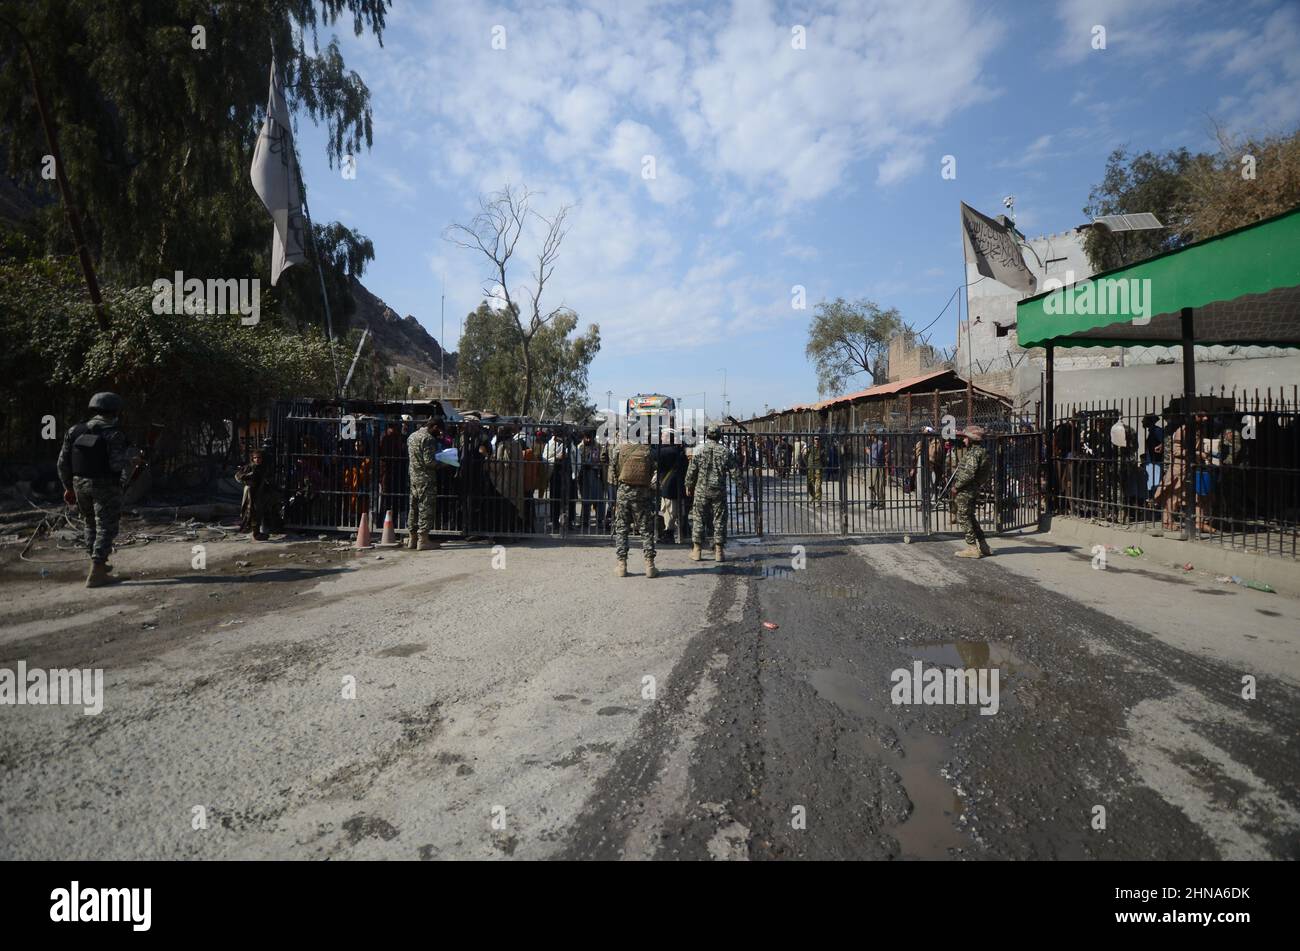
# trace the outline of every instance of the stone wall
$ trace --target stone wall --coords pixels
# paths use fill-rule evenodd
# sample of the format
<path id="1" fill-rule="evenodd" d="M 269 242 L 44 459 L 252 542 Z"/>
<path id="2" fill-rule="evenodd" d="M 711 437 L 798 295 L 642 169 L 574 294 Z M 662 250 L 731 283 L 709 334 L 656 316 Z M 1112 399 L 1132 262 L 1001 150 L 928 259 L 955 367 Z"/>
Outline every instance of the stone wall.
<path id="1" fill-rule="evenodd" d="M 915 337 L 904 334 L 898 334 L 889 341 L 888 374 L 888 382 L 916 377 L 943 368 L 944 364 L 932 347 L 917 341 Z"/>

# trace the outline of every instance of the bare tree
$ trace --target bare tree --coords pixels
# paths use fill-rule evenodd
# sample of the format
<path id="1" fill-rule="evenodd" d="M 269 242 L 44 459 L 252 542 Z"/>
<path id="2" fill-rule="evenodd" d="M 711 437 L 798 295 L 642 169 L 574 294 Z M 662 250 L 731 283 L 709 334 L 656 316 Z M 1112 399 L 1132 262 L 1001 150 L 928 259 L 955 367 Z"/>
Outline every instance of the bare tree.
<path id="1" fill-rule="evenodd" d="M 525 392 L 520 404 L 523 415 L 528 415 L 531 408 L 534 372 L 531 345 L 536 334 L 557 316 L 571 311 L 562 305 L 544 313 L 541 303 L 546 285 L 552 276 L 561 245 L 567 233 L 567 219 L 572 206 L 561 206 L 550 219 L 530 207 L 534 196 L 527 188 L 515 189 L 506 184 L 501 191 L 479 198 L 480 210 L 469 225 L 451 224 L 443 236 L 458 247 L 480 252 L 489 260 L 491 275 L 483 282 L 486 297 L 502 300 L 514 320 L 518 333 Z M 530 282 L 519 289 L 522 302 L 516 300 L 509 283 L 509 266 L 519 240 L 532 217 L 543 224 L 545 233 L 537 253 L 536 265 L 530 276 Z"/>

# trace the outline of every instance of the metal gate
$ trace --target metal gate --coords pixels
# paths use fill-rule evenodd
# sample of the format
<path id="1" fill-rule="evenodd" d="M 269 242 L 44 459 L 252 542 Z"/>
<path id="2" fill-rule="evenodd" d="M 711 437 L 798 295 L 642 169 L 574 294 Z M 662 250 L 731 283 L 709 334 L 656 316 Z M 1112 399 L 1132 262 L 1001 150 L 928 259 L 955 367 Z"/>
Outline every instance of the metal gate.
<path id="1" fill-rule="evenodd" d="M 737 461 L 741 476 L 729 487 L 730 533 L 737 536 L 896 535 L 920 536 L 958 531 L 947 488 L 964 450 L 938 434 L 921 432 L 843 433 L 751 433 L 727 431 L 722 440 Z M 1037 524 L 1041 504 L 1040 481 L 1041 433 L 989 435 L 995 475 L 977 503 L 980 523 L 997 532 Z"/>
<path id="2" fill-rule="evenodd" d="M 1041 431 L 1000 435 L 996 437 L 995 448 L 994 492 L 996 501 L 996 530 L 1000 532 L 1038 526 L 1045 496 L 1043 438 Z"/>

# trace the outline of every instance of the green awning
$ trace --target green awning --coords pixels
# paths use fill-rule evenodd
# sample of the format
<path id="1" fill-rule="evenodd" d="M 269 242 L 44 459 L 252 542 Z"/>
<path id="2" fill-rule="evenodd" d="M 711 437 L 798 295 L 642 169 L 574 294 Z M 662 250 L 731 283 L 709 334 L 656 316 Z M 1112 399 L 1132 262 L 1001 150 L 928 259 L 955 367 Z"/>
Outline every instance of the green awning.
<path id="1" fill-rule="evenodd" d="M 1298 209 L 1167 253 L 1025 299 L 1017 304 L 1017 338 L 1020 346 L 1106 347 L 1177 346 L 1182 340 L 1180 313 L 1184 307 L 1194 308 L 1194 342 L 1198 345 L 1242 345 L 1300 347 L 1300 213 Z"/>

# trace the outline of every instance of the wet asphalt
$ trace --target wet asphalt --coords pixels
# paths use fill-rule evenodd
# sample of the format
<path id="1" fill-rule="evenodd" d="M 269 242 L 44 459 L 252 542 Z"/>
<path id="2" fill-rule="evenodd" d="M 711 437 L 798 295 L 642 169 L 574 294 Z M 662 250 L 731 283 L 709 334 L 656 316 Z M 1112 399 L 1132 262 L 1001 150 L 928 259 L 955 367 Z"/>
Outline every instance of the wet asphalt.
<path id="1" fill-rule="evenodd" d="M 1157 793 L 1138 773 L 1131 751 L 1151 738 L 1132 735 L 1130 713 L 1145 701 L 1176 703 L 1191 690 L 1234 715 L 1195 724 L 1195 730 L 1282 796 L 1290 810 L 1300 805 L 1295 738 L 1300 735 L 1300 691 L 1260 675 L 1261 702 L 1242 703 L 1239 670 L 1177 648 L 988 561 L 952 563 L 962 582 L 941 588 L 872 570 L 852 542 L 824 539 L 808 545 L 806 571 L 772 571 L 789 558 L 790 544 L 740 546 L 728 563 L 712 568 L 723 577 L 706 609 L 710 623 L 691 643 L 668 680 L 672 686 L 642 719 L 637 737 L 598 784 L 567 839 L 567 858 L 752 859 L 1215 859 L 1225 857 L 1206 825 L 1239 824 L 1274 858 L 1300 859 L 1300 844 L 1292 828 L 1251 807 L 1230 773 L 1210 762 L 1180 762 L 1215 809 L 1214 822 L 1195 822 L 1194 811 Z M 927 666 L 999 668 L 1000 704 L 996 715 L 980 715 L 978 706 L 892 704 L 891 673 L 918 660 Z M 952 540 L 918 541 L 923 552 L 952 562 Z M 1039 540 L 1018 542 L 1074 558 Z"/>

